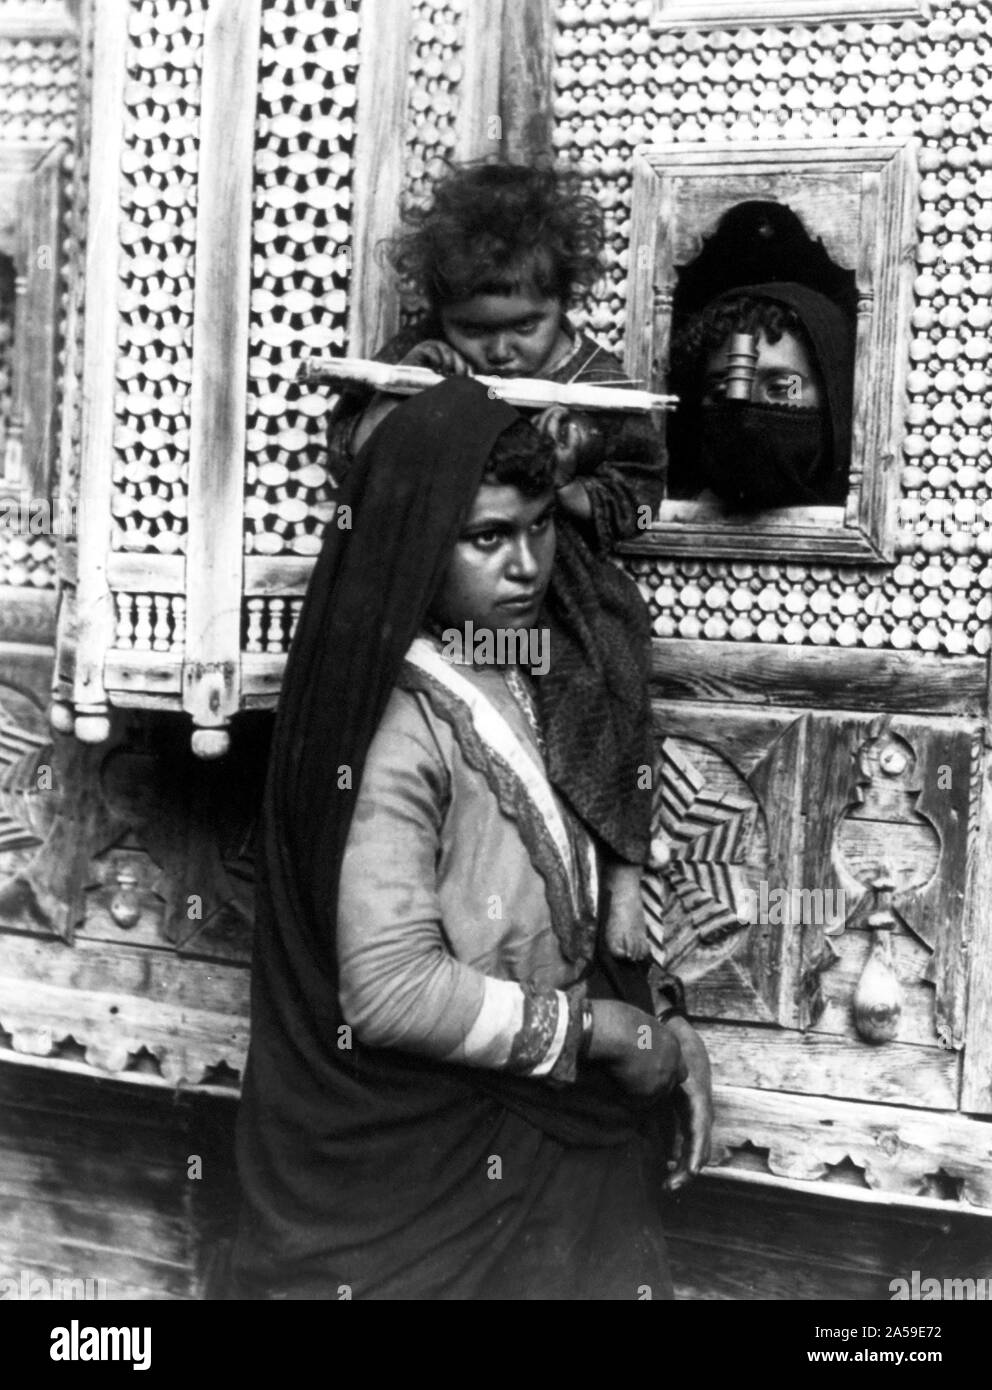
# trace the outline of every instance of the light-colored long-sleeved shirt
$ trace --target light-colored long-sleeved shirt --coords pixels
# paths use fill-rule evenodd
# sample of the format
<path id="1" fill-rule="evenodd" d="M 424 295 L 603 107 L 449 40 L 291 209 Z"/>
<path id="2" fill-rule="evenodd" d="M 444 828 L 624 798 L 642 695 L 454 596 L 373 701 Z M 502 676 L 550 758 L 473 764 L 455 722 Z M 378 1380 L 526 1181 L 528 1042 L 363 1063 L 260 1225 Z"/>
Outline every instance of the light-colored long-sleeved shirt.
<path id="1" fill-rule="evenodd" d="M 360 1041 L 451 1061 L 561 1080 L 574 1079 L 581 978 L 592 946 L 595 917 L 595 852 L 585 831 L 548 785 L 536 739 L 499 668 L 460 666 L 446 671 L 435 647 L 418 638 L 418 647 L 454 690 L 420 671 L 419 689 L 395 688 L 369 752 L 347 843 L 340 883 L 337 946 L 342 1009 Z"/>

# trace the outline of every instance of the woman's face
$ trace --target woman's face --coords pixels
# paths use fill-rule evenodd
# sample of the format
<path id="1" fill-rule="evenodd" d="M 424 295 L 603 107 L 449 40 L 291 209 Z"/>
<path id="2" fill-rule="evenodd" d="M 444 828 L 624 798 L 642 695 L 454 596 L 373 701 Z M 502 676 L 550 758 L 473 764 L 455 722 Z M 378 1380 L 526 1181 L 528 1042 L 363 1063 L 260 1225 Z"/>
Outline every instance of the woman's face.
<path id="1" fill-rule="evenodd" d="M 440 307 L 439 315 L 445 338 L 465 359 L 474 371 L 481 374 L 509 376 L 535 376 L 553 366 L 569 349 L 570 341 L 562 326 L 562 304 L 558 298 L 544 298 L 532 288 L 525 287 L 510 295 L 478 294 L 466 300 Z"/>
<path id="2" fill-rule="evenodd" d="M 520 629 L 534 626 L 550 579 L 555 550 L 554 493 L 551 489 L 535 498 L 526 497 L 514 486 L 482 483 L 455 546 L 451 560 L 431 610 L 431 618 L 443 628 L 463 628 L 470 620 L 476 629 Z"/>

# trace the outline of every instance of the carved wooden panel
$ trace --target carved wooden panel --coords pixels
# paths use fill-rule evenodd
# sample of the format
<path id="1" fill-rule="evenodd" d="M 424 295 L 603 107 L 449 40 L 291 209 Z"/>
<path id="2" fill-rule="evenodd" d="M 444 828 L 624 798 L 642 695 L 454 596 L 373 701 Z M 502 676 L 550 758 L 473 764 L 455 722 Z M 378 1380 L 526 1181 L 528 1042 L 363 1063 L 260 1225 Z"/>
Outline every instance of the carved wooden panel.
<path id="1" fill-rule="evenodd" d="M 686 979 L 691 1012 L 702 1022 L 724 1084 L 915 1105 L 928 1109 L 957 1109 L 964 1030 L 969 927 L 963 906 L 968 836 L 976 794 L 976 725 L 964 722 L 792 711 L 747 711 L 722 704 L 655 704 L 659 746 L 654 867 L 646 878 L 645 895 L 653 952 Z M 855 1006 L 875 937 L 888 927 L 898 1019 L 890 1043 L 872 1043 L 859 1033 Z"/>
<path id="2" fill-rule="evenodd" d="M 963 1039 L 968 931 L 963 909 L 970 807 L 973 797 L 973 727 L 928 723 L 897 717 L 862 722 L 826 715 L 813 719 L 805 808 L 807 823 L 803 876 L 844 893 L 845 919 L 836 930 L 863 930 L 881 902 L 873 886 L 881 875 L 892 883 L 891 904 L 898 934 L 906 935 L 932 957 L 923 970 L 915 966 L 915 979 L 933 985 L 933 1036 L 946 1048 L 959 1048 Z M 805 946 L 809 959 L 821 959 L 828 931 L 811 930 Z"/>
<path id="3" fill-rule="evenodd" d="M 877 1193 L 915 1196 L 937 1186 L 964 1206 L 992 1208 L 992 1131 L 988 1125 L 955 1115 L 932 1116 L 911 1108 L 850 1103 L 817 1096 L 768 1094 L 722 1086 L 716 1087 L 717 1124 L 715 1138 L 715 1163 L 733 1163 L 735 1150 L 753 1147 L 765 1151 L 768 1172 L 781 1177 L 813 1183 L 846 1164 L 860 1170 L 865 1186 Z"/>
<path id="4" fill-rule="evenodd" d="M 242 1066 L 247 1046 L 248 971 L 224 970 L 200 961 L 178 961 L 174 957 L 136 948 L 80 943 L 70 950 L 60 943 L 0 933 L 0 1032 L 8 1034 L 8 1046 L 20 1054 L 78 1065 L 84 1062 L 98 1071 L 135 1079 L 150 1075 L 173 1086 L 186 1085 L 210 1088 L 221 1069 L 231 1079 Z"/>
<path id="5" fill-rule="evenodd" d="M 789 912 L 775 923 L 752 921 L 749 907 L 758 901 L 762 886 L 791 884 L 799 848 L 799 823 L 781 809 L 799 803 L 804 723 L 790 714 L 740 716 L 718 724 L 686 707 L 666 706 L 657 714 L 658 745 L 651 869 L 645 878 L 644 898 L 654 956 L 691 983 L 689 994 L 694 1017 L 789 1024 L 796 1020 L 799 979 L 799 940 Z"/>
<path id="6" fill-rule="evenodd" d="M 53 811 L 52 780 L 50 735 L 45 721 L 42 691 L 35 692 L 18 681 L 29 672 L 6 653 L 4 663 L 4 680 L 0 685 L 0 881 L 28 863 L 32 852 L 45 838 Z"/>
<path id="7" fill-rule="evenodd" d="M 113 747 L 95 749 L 47 729 L 42 694 L 49 682 L 49 658 L 8 648 L 3 652 L 6 680 L 0 695 L 0 1061 L 39 1059 L 47 1068 L 108 1073 L 159 1086 L 184 1084 L 231 1094 L 247 1045 L 247 970 L 254 895 L 250 845 L 265 764 L 264 744 L 241 743 L 225 768 L 197 760 L 177 726 L 118 722 Z"/>

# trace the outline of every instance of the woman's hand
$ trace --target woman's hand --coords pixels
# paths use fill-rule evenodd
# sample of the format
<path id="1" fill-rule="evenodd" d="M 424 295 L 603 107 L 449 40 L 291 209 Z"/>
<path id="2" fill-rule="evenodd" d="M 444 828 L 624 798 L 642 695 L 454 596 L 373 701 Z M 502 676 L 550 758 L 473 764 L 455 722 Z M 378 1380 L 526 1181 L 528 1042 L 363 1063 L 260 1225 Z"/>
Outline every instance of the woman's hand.
<path id="1" fill-rule="evenodd" d="M 416 344 L 401 360 L 398 365 L 424 367 L 447 376 L 462 376 L 471 374 L 471 368 L 465 359 L 449 344 L 443 340 L 429 339 Z"/>
<path id="2" fill-rule="evenodd" d="M 710 1064 L 704 1044 L 696 1031 L 687 1020 L 674 1016 L 663 1026 L 677 1037 L 688 1074 L 674 1094 L 673 1101 L 676 1116 L 679 1146 L 665 1183 L 666 1190 L 677 1191 L 697 1176 L 709 1160 L 714 1116 Z"/>
<path id="3" fill-rule="evenodd" d="M 668 1026 L 659 1024 L 654 1017 L 633 1006 L 620 1001 L 595 999 L 590 1002 L 593 1014 L 593 1029 L 589 1060 L 603 1064 L 623 1089 L 630 1094 L 647 1099 L 661 1098 L 688 1076 L 676 1035 Z"/>

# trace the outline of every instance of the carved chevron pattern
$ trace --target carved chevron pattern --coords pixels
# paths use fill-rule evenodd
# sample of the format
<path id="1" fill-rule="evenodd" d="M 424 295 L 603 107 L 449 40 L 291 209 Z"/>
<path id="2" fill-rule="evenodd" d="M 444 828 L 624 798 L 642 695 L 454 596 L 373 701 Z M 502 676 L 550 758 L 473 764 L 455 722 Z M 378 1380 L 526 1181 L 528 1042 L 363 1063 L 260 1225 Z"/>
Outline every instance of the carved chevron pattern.
<path id="1" fill-rule="evenodd" d="M 16 724 L 10 715 L 0 705 L 0 852 L 29 848 L 38 845 L 43 837 L 36 832 L 30 797 L 37 795 L 39 787 L 39 766 L 49 745 L 44 736 L 33 733 Z"/>
<path id="2" fill-rule="evenodd" d="M 738 865 L 743 861 L 750 825 L 750 805 L 729 793 L 714 795 L 707 792 L 703 775 L 670 739 L 663 742 L 655 778 L 652 848 L 654 862 L 642 881 L 642 893 L 652 952 L 656 959 L 670 967 L 700 945 L 709 945 L 743 929 L 744 924 L 739 917 L 740 892 L 744 885 Z M 674 893 L 689 923 L 676 942 L 665 928 L 665 905 Z"/>

